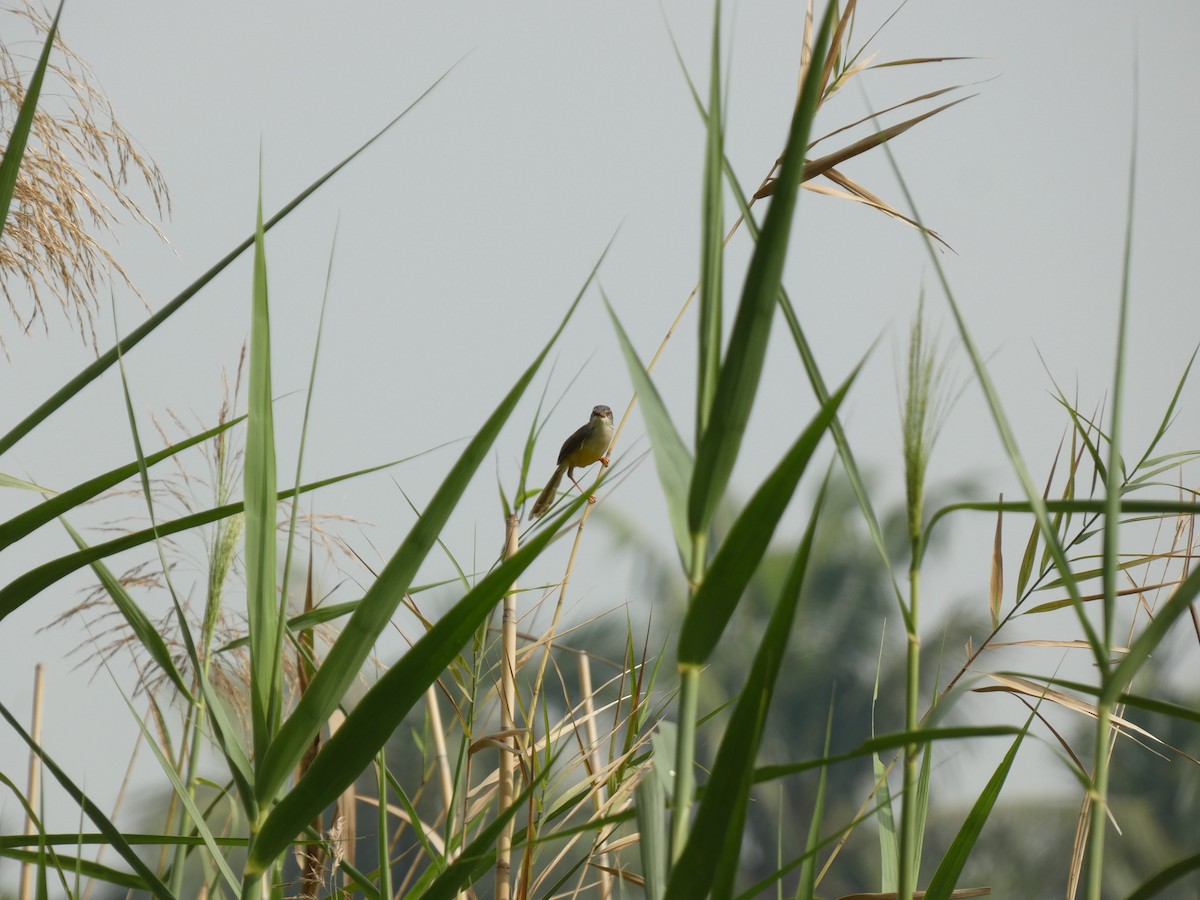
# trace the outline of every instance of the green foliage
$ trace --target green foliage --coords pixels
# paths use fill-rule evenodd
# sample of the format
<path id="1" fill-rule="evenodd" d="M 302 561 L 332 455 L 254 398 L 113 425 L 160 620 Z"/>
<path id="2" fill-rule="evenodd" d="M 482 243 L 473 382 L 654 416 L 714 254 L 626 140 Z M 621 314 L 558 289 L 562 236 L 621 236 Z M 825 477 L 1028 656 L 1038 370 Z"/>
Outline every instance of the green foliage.
<path id="1" fill-rule="evenodd" d="M 1112 405 L 1107 430 L 1058 391 L 1071 431 L 1069 458 L 1038 488 L 1017 448 L 1015 432 L 936 252 L 930 255 L 988 410 L 1024 492 L 1022 501 L 934 503 L 928 484 L 932 445 L 944 408 L 936 389 L 941 361 L 919 314 L 910 345 L 901 419 L 906 506 L 891 518 L 908 550 L 908 582 L 901 588 L 887 526 L 838 417 L 859 369 L 830 391 L 783 283 L 802 183 L 824 174 L 859 200 L 874 196 L 835 170 L 839 162 L 880 146 L 944 106 L 815 161 L 807 158 L 822 105 L 866 66 L 851 42 L 856 4 L 830 4 L 803 42 L 801 83 L 779 162 L 748 199 L 725 156 L 720 7 L 714 11 L 707 101 L 692 89 L 704 123 L 694 396 L 695 438 L 690 447 L 675 423 L 687 419 L 657 388 L 653 377 L 608 297 L 603 297 L 643 413 L 678 557 L 645 579 L 658 619 L 680 604 L 657 654 L 632 613 L 618 635 L 604 623 L 568 639 L 558 623 L 576 554 L 590 552 L 586 494 L 517 536 L 499 559 L 461 565 L 441 536 L 598 275 L 599 259 L 550 335 L 536 334 L 532 361 L 500 396 L 358 600 L 316 605 L 310 557 L 303 613 L 288 607 L 298 512 L 291 508 L 280 587 L 279 502 L 396 464 L 391 462 L 308 483 L 278 484 L 266 240 L 269 230 L 398 121 L 401 115 L 267 219 L 259 200 L 254 233 L 0 437 L 1 456 L 117 363 L 137 459 L 54 494 L 23 478 L 0 475 L 0 488 L 42 492 L 42 502 L 0 523 L 0 552 L 59 519 L 78 549 L 56 559 L 33 561 L 0 591 L 1 620 L 68 575 L 89 566 L 127 639 L 145 661 L 146 714 L 129 705 L 129 718 L 172 786 L 164 814 L 143 832 L 114 823 L 2 704 L 0 714 L 91 823 L 77 835 L 46 834 L 37 809 L 6 776 L 35 833 L 0 837 L 0 855 L 35 866 L 44 894 L 52 872 L 71 897 L 85 878 L 167 899 L 204 885 L 213 894 L 279 898 L 294 875 L 305 898 L 353 889 L 363 896 L 457 897 L 492 875 L 501 896 L 616 895 L 680 898 L 870 890 L 875 875 L 906 900 L 919 890 L 925 849 L 938 855 L 926 897 L 953 898 L 963 878 L 987 877 L 988 824 L 1000 818 L 1018 750 L 1031 734 L 1062 747 L 1063 768 L 1084 787 L 1089 896 L 1126 860 L 1104 844 L 1106 804 L 1143 775 L 1123 766 L 1123 737 L 1136 733 L 1174 753 L 1200 719 L 1193 698 L 1163 697 L 1154 660 L 1169 652 L 1172 630 L 1200 596 L 1189 529 L 1200 504 L 1167 496 L 1166 473 L 1200 455 L 1198 450 L 1158 450 L 1180 405 L 1193 354 L 1141 456 L 1131 467 L 1121 421 L 1132 229 L 1128 228 Z M 248 412 L 149 454 L 138 435 L 123 358 L 251 247 Z M 939 691 L 919 614 L 921 577 L 939 524 L 978 512 L 997 515 L 996 576 L 982 639 L 971 621 L 967 659 Z M 763 361 L 778 308 L 813 392 L 807 427 L 769 435 L 777 464 L 740 502 L 729 489 L 765 370 Z M 1044 673 L 989 671 L 981 657 L 1021 615 L 1037 623 L 1069 605 L 1082 638 L 1045 637 L 1053 649 L 1087 649 L 1096 665 L 1094 684 Z M 997 735 L 1013 739 L 1001 763 L 948 833 L 935 755 L 951 741 L 975 744 Z M 194 448 L 215 448 L 220 462 L 213 502 L 171 519 L 155 512 L 153 468 Z M 503 598 L 528 597 L 517 582 L 573 531 L 571 562 L 542 599 L 557 595 L 550 626 L 517 642 L 510 608 L 497 636 L 490 624 Z M 91 544 L 67 522 L 81 506 L 137 479 L 152 527 Z M 171 583 L 171 536 L 215 525 L 201 620 L 195 623 Z M 0 163 L 0 229 L 10 206 L 54 38 L 51 28 Z M 153 544 L 160 563 L 152 587 L 170 598 L 171 620 L 154 622 L 112 567 L 111 556 Z M 754 244 L 726 341 L 722 297 L 727 190 Z M 1016 698 L 1032 711 L 1023 725 L 950 723 L 970 675 L 985 679 L 976 698 Z M 826 475 L 798 541 L 783 526 L 828 433 L 842 468 Z M 1200 868 L 1193 847 L 1181 844 L 1130 880 L 1134 897 L 1149 896 Z M 357 695 L 352 690 L 403 606 L 421 623 L 409 646 Z M 459 576 L 437 584 L 450 598 L 435 616 L 415 605 L 416 576 L 438 545 Z M 540 433 L 540 404 L 517 472 L 499 472 L 502 515 L 519 517 Z M 904 660 L 885 659 L 872 685 L 869 658 L 893 604 L 904 624 Z M 227 576 L 239 561 L 246 576 L 244 632 L 222 634 Z M 1004 522 L 1025 519 L 1011 606 L 1002 593 Z M 1128 640 L 1114 638 L 1125 596 L 1169 592 L 1145 621 L 1133 612 Z M 1046 704 L 1094 717 L 1084 735 L 1043 726 Z M 1172 546 L 1128 549 L 1150 527 L 1179 520 Z M 934 248 L 915 208 L 903 214 L 875 198 L 870 205 L 915 226 Z M 356 831 L 363 790 L 377 804 L 362 841 Z M 244 441 L 240 500 L 227 442 Z M 1150 565 L 1183 558 L 1180 574 L 1152 582 Z M 225 769 L 216 783 L 201 776 L 204 749 Z M 124 868 L 84 857 L 92 846 L 112 849 Z M 873 735 L 874 687 L 890 730 Z M 747 862 L 748 849 L 780 847 L 776 860 Z M 656 543 L 630 531 L 623 552 Z M 840 701 L 817 727 L 835 681 Z M 1132 721 L 1150 715 L 1169 741 Z M 771 198 L 760 230 L 750 207 Z M 878 828 L 878 842 L 855 835 L 864 822 Z"/>

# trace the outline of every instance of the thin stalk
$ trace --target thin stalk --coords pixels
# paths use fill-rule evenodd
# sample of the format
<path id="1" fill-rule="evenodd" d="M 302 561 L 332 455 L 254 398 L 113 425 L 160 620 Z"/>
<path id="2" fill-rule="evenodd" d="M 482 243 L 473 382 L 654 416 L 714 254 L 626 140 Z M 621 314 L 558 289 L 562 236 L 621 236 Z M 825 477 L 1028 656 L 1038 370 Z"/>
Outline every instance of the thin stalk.
<path id="1" fill-rule="evenodd" d="M 1110 749 L 1108 745 L 1112 710 L 1111 704 L 1101 699 L 1096 709 L 1096 748 L 1092 787 L 1090 791 L 1091 815 L 1088 855 L 1088 877 L 1087 894 L 1088 900 L 1101 900 L 1102 879 L 1106 820 L 1105 816 L 1108 787 Z"/>
<path id="2" fill-rule="evenodd" d="M 918 827 L 918 789 L 920 744 L 905 744 L 903 774 L 902 813 L 899 847 L 899 900 L 911 900 L 916 887 L 918 862 L 914 857 L 913 849 L 916 845 Z M 917 629 L 919 598 L 919 567 L 914 566 L 909 572 L 910 590 L 910 629 L 907 635 L 905 710 L 905 726 L 907 731 L 915 731 L 919 726 L 919 705 L 920 639 Z M 913 551 L 915 559 L 916 547 L 914 543 Z"/>
<path id="3" fill-rule="evenodd" d="M 593 795 L 597 816 L 602 815 L 608 797 L 598 754 L 598 749 L 600 742 L 596 725 L 596 713 L 590 667 L 590 656 L 586 653 L 580 653 L 577 657 L 577 665 L 585 726 L 586 747 L 583 757 L 590 779 L 594 786 Z M 599 878 L 600 900 L 612 900 L 612 877 L 607 870 L 611 865 L 608 853 L 602 853 L 599 857 Z"/>
<path id="4" fill-rule="evenodd" d="M 498 782 L 498 813 L 502 815 L 511 807 L 515 794 L 514 778 L 517 743 L 514 732 L 515 726 L 516 689 L 515 682 L 517 605 L 515 582 L 503 598 L 502 632 L 501 685 L 500 693 L 502 745 L 499 753 Z M 497 841 L 496 879 L 495 900 L 510 900 L 512 889 L 511 858 L 514 823 L 511 818 L 503 829 Z M 507 560 L 519 550 L 520 520 L 518 515 L 509 515 L 506 520 L 506 530 L 504 556 Z"/>
<path id="5" fill-rule="evenodd" d="M 674 788 L 672 799 L 671 859 L 673 864 L 681 855 L 688 836 L 691 807 L 695 792 L 694 759 L 700 668 L 692 664 L 681 664 Z M 694 534 L 689 577 L 689 603 L 703 577 L 707 546 L 707 535 Z"/>
<path id="6" fill-rule="evenodd" d="M 35 743 L 40 743 L 43 704 L 44 668 L 40 663 L 35 665 L 35 671 L 31 726 L 30 733 Z M 26 798 L 30 809 L 38 808 L 39 804 L 41 776 L 41 760 L 31 749 L 29 761 Z M 34 864 L 26 861 L 21 867 L 19 894 L 20 900 L 30 900 L 34 886 Z M 24 826 L 24 835 L 29 836 L 35 834 L 36 828 L 32 815 L 27 815 Z"/>

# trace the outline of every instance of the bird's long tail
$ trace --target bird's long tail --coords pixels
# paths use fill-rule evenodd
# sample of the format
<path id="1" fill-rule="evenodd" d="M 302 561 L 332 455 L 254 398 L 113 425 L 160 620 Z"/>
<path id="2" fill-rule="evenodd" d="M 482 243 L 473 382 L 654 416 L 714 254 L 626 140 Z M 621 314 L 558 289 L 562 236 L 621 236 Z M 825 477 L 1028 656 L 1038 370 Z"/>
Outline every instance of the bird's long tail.
<path id="1" fill-rule="evenodd" d="M 536 500 L 530 512 L 530 519 L 537 519 L 546 513 L 553 503 L 557 493 L 562 477 L 566 471 L 566 465 L 560 465 L 548 481 Z"/>

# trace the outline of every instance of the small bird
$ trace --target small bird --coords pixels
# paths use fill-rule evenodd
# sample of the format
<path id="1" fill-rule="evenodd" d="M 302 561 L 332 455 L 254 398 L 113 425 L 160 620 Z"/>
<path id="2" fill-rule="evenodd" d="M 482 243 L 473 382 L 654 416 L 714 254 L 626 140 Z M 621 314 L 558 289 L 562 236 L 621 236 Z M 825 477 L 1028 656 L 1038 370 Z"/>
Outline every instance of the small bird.
<path id="1" fill-rule="evenodd" d="M 582 493 L 581 489 L 573 476 L 574 469 L 589 466 L 598 461 L 606 468 L 611 461 L 605 454 L 613 435 L 613 413 L 608 406 L 598 405 L 593 408 L 589 422 L 572 434 L 563 444 L 558 456 L 556 470 L 537 498 L 530 512 L 530 519 L 536 519 L 545 514 L 554 501 L 564 472 Z M 595 496 L 589 496 L 588 503 L 595 503 Z"/>

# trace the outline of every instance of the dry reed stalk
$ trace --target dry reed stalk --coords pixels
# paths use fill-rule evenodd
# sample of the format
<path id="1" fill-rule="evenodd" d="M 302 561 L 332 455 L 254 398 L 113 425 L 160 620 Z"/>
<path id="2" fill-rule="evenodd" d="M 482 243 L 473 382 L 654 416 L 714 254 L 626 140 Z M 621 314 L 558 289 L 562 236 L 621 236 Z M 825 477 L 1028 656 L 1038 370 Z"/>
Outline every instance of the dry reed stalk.
<path id="1" fill-rule="evenodd" d="M 586 744 L 582 754 L 587 770 L 595 785 L 595 801 L 597 812 L 603 807 L 607 791 L 603 780 L 597 780 L 598 764 L 597 749 L 599 745 L 597 734 L 589 655 L 581 652 L 577 657 L 577 665 L 584 708 Z M 612 879 L 609 873 L 610 861 L 607 853 L 601 853 L 599 857 L 600 883 L 600 892 L 602 900 L 610 900 L 612 893 Z"/>
<path id="2" fill-rule="evenodd" d="M 503 600 L 501 655 L 501 679 L 500 698 L 501 732 L 507 735 L 515 730 L 516 679 L 516 628 L 517 624 L 516 587 L 515 582 L 506 593 Z M 498 808 L 499 815 L 505 813 L 512 805 L 515 792 L 515 766 L 517 745 L 516 734 L 500 738 Z M 502 831 L 497 842 L 496 883 L 495 900 L 510 900 L 512 891 L 511 856 L 514 822 L 510 819 Z M 509 515 L 506 520 L 504 558 L 509 559 L 519 550 L 520 518 L 516 515 Z"/>
<path id="3" fill-rule="evenodd" d="M 43 664 L 39 663 L 35 665 L 35 673 L 30 733 L 34 744 L 40 744 L 43 700 L 44 676 Z M 41 769 L 40 758 L 31 749 L 29 761 L 26 799 L 31 809 L 37 807 L 39 803 Z M 18 897 L 22 900 L 30 900 L 34 884 L 35 864 L 30 862 L 22 863 Z M 35 833 L 36 828 L 32 815 L 26 815 L 24 829 L 24 834 L 29 837 Z"/>

